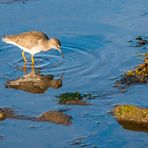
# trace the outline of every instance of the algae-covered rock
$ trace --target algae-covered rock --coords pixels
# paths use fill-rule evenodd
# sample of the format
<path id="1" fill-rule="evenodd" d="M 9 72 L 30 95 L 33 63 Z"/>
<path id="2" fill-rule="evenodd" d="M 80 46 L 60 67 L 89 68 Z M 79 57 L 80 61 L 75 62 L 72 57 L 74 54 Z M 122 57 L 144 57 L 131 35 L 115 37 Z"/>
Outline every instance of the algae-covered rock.
<path id="1" fill-rule="evenodd" d="M 90 103 L 87 103 L 87 102 L 83 100 L 83 95 L 82 95 L 78 92 L 73 92 L 75 93 L 70 92 L 68 93 L 64 93 L 59 96 L 58 95 L 59 100 L 59 104 L 66 104 L 81 105 L 87 105 Z"/>
<path id="2" fill-rule="evenodd" d="M 118 105 L 120 106 L 116 106 L 113 111 L 114 115 L 119 123 L 123 126 L 123 128 L 131 130 L 139 131 L 143 131 L 148 132 L 148 108 L 143 108 L 132 105 Z"/>
<path id="3" fill-rule="evenodd" d="M 148 58 L 146 58 L 145 57 L 144 62 L 143 64 L 140 64 L 136 67 L 134 69 L 130 70 L 123 75 L 119 81 L 118 79 L 115 83 L 115 86 L 119 88 L 123 88 L 131 85 L 137 84 L 148 83 Z"/>
<path id="4" fill-rule="evenodd" d="M 78 92 L 73 93 L 69 92 L 71 93 L 64 93 L 59 96 L 61 102 L 62 101 L 63 102 L 69 100 L 78 100 L 82 99 L 82 97 L 80 93 Z"/>

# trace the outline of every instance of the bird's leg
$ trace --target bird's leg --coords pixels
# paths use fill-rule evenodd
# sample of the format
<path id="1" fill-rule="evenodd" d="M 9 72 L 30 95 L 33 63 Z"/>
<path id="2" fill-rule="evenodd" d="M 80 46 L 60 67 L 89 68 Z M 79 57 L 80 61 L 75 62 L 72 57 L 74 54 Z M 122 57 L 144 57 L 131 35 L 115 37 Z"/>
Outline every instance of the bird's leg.
<path id="1" fill-rule="evenodd" d="M 32 54 L 31 58 L 32 62 L 32 65 L 34 65 L 35 61 L 34 63 L 34 58 Z"/>
<path id="2" fill-rule="evenodd" d="M 25 64 L 24 62 L 24 72 L 26 75 L 27 71 L 26 62 Z"/>
<path id="3" fill-rule="evenodd" d="M 24 60 L 25 64 L 26 64 L 27 61 L 24 53 L 25 53 L 23 50 L 22 55 L 22 56 Z"/>
<path id="4" fill-rule="evenodd" d="M 35 72 L 35 68 L 33 64 L 32 65 L 32 71 L 33 75 Z"/>

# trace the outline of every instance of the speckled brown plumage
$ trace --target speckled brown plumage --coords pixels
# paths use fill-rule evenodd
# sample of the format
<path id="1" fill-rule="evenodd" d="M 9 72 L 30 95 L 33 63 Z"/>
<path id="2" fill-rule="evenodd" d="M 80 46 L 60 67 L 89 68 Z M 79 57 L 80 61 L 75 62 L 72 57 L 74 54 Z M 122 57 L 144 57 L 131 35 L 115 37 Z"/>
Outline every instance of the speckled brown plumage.
<path id="1" fill-rule="evenodd" d="M 46 34 L 42 33 L 42 32 L 33 31 L 31 32 L 25 32 L 20 34 L 14 35 L 6 35 L 4 38 L 4 40 L 8 41 L 8 40 L 17 44 L 18 45 L 22 46 L 28 49 L 30 49 L 34 47 L 34 46 L 38 44 L 39 40 L 40 42 L 44 42 L 44 43 L 48 41 L 49 39 Z"/>

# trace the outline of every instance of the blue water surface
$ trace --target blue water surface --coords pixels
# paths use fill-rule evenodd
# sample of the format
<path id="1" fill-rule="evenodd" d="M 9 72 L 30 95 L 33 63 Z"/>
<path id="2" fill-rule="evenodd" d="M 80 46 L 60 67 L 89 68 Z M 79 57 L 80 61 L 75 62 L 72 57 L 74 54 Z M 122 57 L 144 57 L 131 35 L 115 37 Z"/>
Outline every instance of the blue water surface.
<path id="1" fill-rule="evenodd" d="M 148 85 L 139 85 L 128 88 L 126 92 L 122 93 L 118 89 L 113 87 L 114 82 L 122 74 L 126 71 L 134 67 L 143 61 L 137 57 L 137 52 L 141 52 L 139 48 L 130 47 L 128 40 L 132 40 L 139 35 L 148 35 L 148 1 L 144 0 L 82 0 L 76 0 L 72 1 L 64 0 L 57 1 L 53 0 L 0 0 L 0 39 L 5 34 L 15 34 L 27 31 L 37 30 L 44 32 L 50 37 L 57 37 L 61 42 L 63 51 L 65 56 L 64 60 L 55 50 L 45 53 L 41 53 L 35 56 L 36 61 L 35 68 L 40 68 L 41 74 L 46 75 L 52 74 L 57 80 L 63 73 L 63 85 L 59 89 L 49 88 L 44 94 L 34 94 L 19 90 L 5 88 L 6 82 L 23 76 L 24 72 L 20 70 L 23 65 L 23 61 L 21 55 L 21 50 L 17 47 L 0 42 L 0 107 L 11 107 L 21 114 L 33 116 L 37 116 L 43 112 L 50 110 L 65 109 L 69 109 L 66 113 L 73 116 L 72 125 L 66 126 L 45 122 L 38 122 L 7 119 L 0 122 L 0 148 L 67 148 L 82 147 L 91 148 L 95 147 L 102 148 L 113 148 L 117 147 L 128 148 L 141 148 L 148 147 L 148 134 L 144 132 L 137 132 L 124 129 L 119 125 L 110 112 L 115 104 L 132 104 L 140 106 L 147 107 Z M 59 105 L 56 96 L 62 93 L 76 91 L 83 93 L 91 93 L 98 96 L 94 99 L 88 101 L 93 105 L 85 106 L 69 106 Z M 30 55 L 26 54 L 28 61 L 27 68 L 27 73 L 31 72 L 30 61 Z"/>

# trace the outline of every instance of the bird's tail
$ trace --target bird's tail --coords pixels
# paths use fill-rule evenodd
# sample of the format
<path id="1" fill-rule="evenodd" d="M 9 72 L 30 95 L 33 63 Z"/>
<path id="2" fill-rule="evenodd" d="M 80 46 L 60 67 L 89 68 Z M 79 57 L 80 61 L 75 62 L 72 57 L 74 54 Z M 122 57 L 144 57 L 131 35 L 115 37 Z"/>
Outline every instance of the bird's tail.
<path id="1" fill-rule="evenodd" d="M 9 37 L 9 35 L 5 35 L 2 37 L 2 41 L 8 43 L 10 42 Z"/>
<path id="2" fill-rule="evenodd" d="M 4 35 L 2 38 L 2 41 L 6 42 L 7 38 L 6 40 L 7 36 L 8 35 Z"/>

